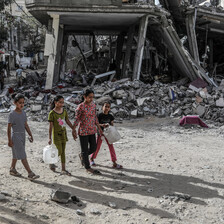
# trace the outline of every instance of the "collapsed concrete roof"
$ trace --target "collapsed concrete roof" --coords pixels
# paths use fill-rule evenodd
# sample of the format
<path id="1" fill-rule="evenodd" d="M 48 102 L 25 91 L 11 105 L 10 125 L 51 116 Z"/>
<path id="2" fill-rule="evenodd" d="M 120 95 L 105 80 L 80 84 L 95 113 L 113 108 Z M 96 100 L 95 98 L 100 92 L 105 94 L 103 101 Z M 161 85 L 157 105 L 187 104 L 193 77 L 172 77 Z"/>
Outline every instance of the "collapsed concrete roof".
<path id="1" fill-rule="evenodd" d="M 147 33 L 147 28 L 149 27 L 157 33 L 159 40 L 163 41 L 167 47 L 169 52 L 170 60 L 180 74 L 189 77 L 192 81 L 198 77 L 203 77 L 209 84 L 216 85 L 208 76 L 205 70 L 200 66 L 200 62 L 194 53 L 197 52 L 197 47 L 189 54 L 187 50 L 183 45 L 170 19 L 170 13 L 164 9 L 148 3 L 138 4 L 122 4 L 121 0 L 63 0 L 64 1 L 56 0 L 53 1 L 49 0 L 26 0 L 26 7 L 33 16 L 43 24 L 47 26 L 49 31 L 51 31 L 53 44 L 55 49 L 52 49 L 52 55 L 57 51 L 61 51 L 61 44 L 58 45 L 58 41 L 62 41 L 64 35 L 70 33 L 82 34 L 86 33 L 105 34 L 111 34 L 116 35 L 122 32 L 129 33 L 132 26 L 139 27 L 139 35 L 138 44 L 136 52 L 133 73 L 133 79 L 139 79 L 141 67 L 144 44 Z M 55 76 L 50 78 L 50 83 L 57 81 L 59 76 L 60 68 L 60 61 L 60 57 L 57 52 L 55 57 L 54 54 L 51 59 L 51 64 L 48 70 L 49 76 Z M 168 0 L 165 2 L 171 6 L 174 17 L 179 14 L 178 18 L 184 21 L 186 17 L 181 17 L 180 15 L 183 11 L 179 0 Z M 195 43 L 196 36 L 194 32 L 190 38 L 193 46 Z M 202 8 L 198 12 L 203 14 Z M 155 33 L 151 33 L 147 35 L 155 35 Z M 200 19 L 204 19 L 202 15 Z M 136 32 L 134 28 L 132 32 Z M 57 65 L 57 69 L 53 68 Z M 191 13 L 190 8 L 189 9 L 189 13 Z"/>
<path id="2" fill-rule="evenodd" d="M 123 31 L 127 31 L 129 27 L 135 23 L 139 23 L 140 18 L 147 14 L 151 17 L 157 17 L 163 15 L 171 15 L 167 11 L 158 8 L 152 5 L 148 4 L 147 5 L 123 4 L 121 0 L 83 0 L 77 1 L 67 0 L 63 1 L 57 0 L 52 1 L 32 0 L 26 0 L 26 6 L 30 13 L 39 21 L 44 25 L 48 26 L 51 15 L 60 15 L 60 24 L 63 24 L 65 27 L 65 31 L 72 32 L 88 33 L 95 32 L 102 34 Z"/>

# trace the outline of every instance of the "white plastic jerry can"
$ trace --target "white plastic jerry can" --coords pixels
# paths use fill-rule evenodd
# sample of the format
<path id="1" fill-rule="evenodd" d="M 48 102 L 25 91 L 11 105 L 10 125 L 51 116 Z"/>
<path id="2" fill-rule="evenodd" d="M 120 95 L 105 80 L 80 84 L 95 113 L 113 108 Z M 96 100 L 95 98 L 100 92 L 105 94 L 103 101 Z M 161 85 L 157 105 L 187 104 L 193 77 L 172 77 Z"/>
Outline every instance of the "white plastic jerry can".
<path id="1" fill-rule="evenodd" d="M 53 144 L 51 145 L 46 146 L 43 150 L 43 161 L 47 164 L 54 164 L 58 162 L 58 151 L 55 145 Z"/>
<path id="2" fill-rule="evenodd" d="M 121 138 L 120 134 L 119 133 L 115 127 L 113 126 L 109 126 L 105 128 L 104 131 L 104 135 L 107 139 L 110 144 L 112 144 L 120 140 Z"/>

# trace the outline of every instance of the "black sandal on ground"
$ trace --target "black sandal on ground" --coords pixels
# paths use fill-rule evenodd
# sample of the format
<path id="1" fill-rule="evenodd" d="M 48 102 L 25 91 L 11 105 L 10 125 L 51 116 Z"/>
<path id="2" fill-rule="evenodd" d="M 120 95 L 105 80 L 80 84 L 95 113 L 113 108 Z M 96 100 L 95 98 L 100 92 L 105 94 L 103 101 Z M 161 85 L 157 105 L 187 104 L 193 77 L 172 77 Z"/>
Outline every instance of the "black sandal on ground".
<path id="1" fill-rule="evenodd" d="M 93 169 L 89 168 L 91 169 L 86 169 L 86 172 L 92 174 L 97 175 L 101 175 L 101 172 L 97 170 Z"/>
<path id="2" fill-rule="evenodd" d="M 66 170 L 62 170 L 64 171 L 61 171 L 60 175 L 64 175 L 71 176 L 71 173 Z"/>
<path id="3" fill-rule="evenodd" d="M 37 175 L 31 171 L 28 175 L 28 179 L 30 180 L 34 180 L 40 178 L 40 177 L 41 176 Z"/>
<path id="4" fill-rule="evenodd" d="M 56 167 L 58 167 L 54 164 L 50 164 L 49 167 L 54 173 L 56 171 Z"/>
<path id="5" fill-rule="evenodd" d="M 17 171 L 15 168 L 11 168 L 10 171 L 10 175 L 18 177 L 19 177 L 23 176 L 18 172 Z"/>

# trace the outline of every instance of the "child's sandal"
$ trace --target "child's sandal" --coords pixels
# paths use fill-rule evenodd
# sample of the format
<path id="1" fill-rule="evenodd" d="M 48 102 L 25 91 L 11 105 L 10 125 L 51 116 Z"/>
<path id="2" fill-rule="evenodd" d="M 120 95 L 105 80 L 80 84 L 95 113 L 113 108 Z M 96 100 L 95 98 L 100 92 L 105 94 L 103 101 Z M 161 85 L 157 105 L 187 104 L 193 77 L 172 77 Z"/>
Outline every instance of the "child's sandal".
<path id="1" fill-rule="evenodd" d="M 86 172 L 94 175 L 101 175 L 101 172 L 97 170 L 93 169 L 86 169 Z"/>
<path id="2" fill-rule="evenodd" d="M 61 171 L 60 175 L 64 175 L 71 176 L 71 173 L 66 170 L 62 170 L 64 171 Z"/>
<path id="3" fill-rule="evenodd" d="M 123 166 L 118 164 L 113 164 L 112 168 L 113 167 L 115 169 L 123 169 Z"/>
<path id="4" fill-rule="evenodd" d="M 50 164 L 49 167 L 54 173 L 56 171 L 56 167 L 58 167 L 54 164 Z"/>
<path id="5" fill-rule="evenodd" d="M 94 161 L 90 161 L 90 165 L 92 166 L 96 166 L 96 163 Z"/>
<path id="6" fill-rule="evenodd" d="M 39 178 L 41 176 L 34 174 L 36 173 L 30 172 L 28 175 L 28 179 L 30 180 L 34 180 Z"/>
<path id="7" fill-rule="evenodd" d="M 16 169 L 10 169 L 10 175 L 18 177 L 19 177 L 23 176 L 18 172 L 17 171 Z"/>

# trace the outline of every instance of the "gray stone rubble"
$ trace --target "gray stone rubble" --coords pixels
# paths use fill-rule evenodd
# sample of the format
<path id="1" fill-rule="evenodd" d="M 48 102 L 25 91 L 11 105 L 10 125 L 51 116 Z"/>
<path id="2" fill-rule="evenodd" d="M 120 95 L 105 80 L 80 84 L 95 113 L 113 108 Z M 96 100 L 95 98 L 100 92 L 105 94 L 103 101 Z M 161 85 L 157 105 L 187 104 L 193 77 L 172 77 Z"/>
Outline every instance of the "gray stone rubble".
<path id="1" fill-rule="evenodd" d="M 187 84 L 179 86 L 178 83 L 164 84 L 156 82 L 152 85 L 144 83 L 140 81 L 129 81 L 129 79 L 124 79 L 114 82 L 105 82 L 100 85 L 93 86 L 95 93 L 95 101 L 99 110 L 104 101 L 111 101 L 111 112 L 118 120 L 154 115 L 160 117 L 164 117 L 168 116 L 173 117 L 179 117 L 187 115 L 199 115 L 202 119 L 215 121 L 216 122 L 224 123 L 224 88 L 223 81 L 219 87 L 197 88 L 191 85 Z M 80 102 L 81 98 L 82 88 L 78 87 L 68 88 L 57 88 L 50 92 L 43 91 L 32 88 L 23 88 L 17 89 L 16 93 L 20 92 L 26 95 L 26 102 L 25 109 L 30 119 L 37 121 L 46 121 L 50 108 L 50 103 L 56 94 L 60 94 L 64 96 L 65 100 L 65 107 L 68 111 L 71 118 L 74 118 L 75 110 Z M 4 90 L 0 97 L 0 112 L 10 112 L 13 108 L 12 98 L 8 91 Z"/>

